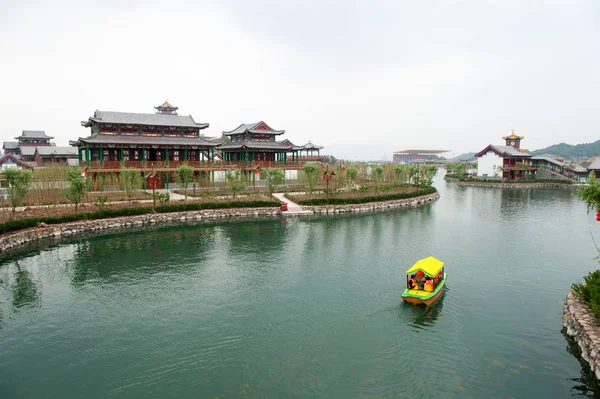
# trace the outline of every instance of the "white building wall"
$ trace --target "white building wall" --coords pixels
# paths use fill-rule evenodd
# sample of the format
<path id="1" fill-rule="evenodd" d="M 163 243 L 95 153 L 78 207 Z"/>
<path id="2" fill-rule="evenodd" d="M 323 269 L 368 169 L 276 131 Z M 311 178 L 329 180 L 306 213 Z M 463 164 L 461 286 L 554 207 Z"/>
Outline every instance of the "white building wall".
<path id="1" fill-rule="evenodd" d="M 503 158 L 499 156 L 491 150 L 479 157 L 477 161 L 477 177 L 486 177 L 492 178 L 495 176 L 501 177 L 501 173 L 494 171 L 498 167 L 502 167 L 503 163 Z"/>

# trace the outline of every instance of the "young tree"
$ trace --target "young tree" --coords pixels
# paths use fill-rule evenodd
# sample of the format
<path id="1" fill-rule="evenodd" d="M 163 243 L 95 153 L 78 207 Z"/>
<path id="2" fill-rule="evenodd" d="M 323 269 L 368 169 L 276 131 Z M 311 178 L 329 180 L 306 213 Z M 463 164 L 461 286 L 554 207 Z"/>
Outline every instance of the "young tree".
<path id="1" fill-rule="evenodd" d="M 437 167 L 433 165 L 426 165 L 428 166 L 423 166 L 421 170 L 422 176 L 421 181 L 421 185 L 425 187 L 431 187 L 434 176 L 437 174 Z"/>
<path id="2" fill-rule="evenodd" d="M 242 175 L 240 170 L 228 170 L 225 176 L 228 183 L 233 194 L 233 198 L 236 198 L 237 193 L 238 193 L 244 189 L 246 185 L 246 182 Z"/>
<path id="3" fill-rule="evenodd" d="M 397 184 L 405 184 L 407 179 L 407 172 L 408 168 L 407 165 L 403 164 L 397 164 L 394 170 L 394 179 Z"/>
<path id="4" fill-rule="evenodd" d="M 33 176 L 31 171 L 23 169 L 12 168 L 8 168 L 3 172 L 8 185 L 8 198 L 14 214 L 16 207 L 24 203 L 31 188 Z"/>
<path id="5" fill-rule="evenodd" d="M 141 173 L 138 170 L 129 168 L 122 167 L 120 175 L 120 183 L 122 188 L 126 193 L 129 203 L 132 203 L 132 198 L 136 191 L 140 190 L 142 186 L 143 181 Z"/>
<path id="6" fill-rule="evenodd" d="M 178 182 L 183 188 L 184 192 L 185 202 L 187 202 L 187 189 L 189 184 L 192 180 L 194 176 L 193 168 L 186 163 L 184 163 L 178 168 L 177 177 Z"/>
<path id="7" fill-rule="evenodd" d="M 266 181 L 269 192 L 269 195 L 272 195 L 276 186 L 284 183 L 284 172 L 279 169 L 267 169 L 262 171 L 261 175 L 261 179 L 263 179 Z"/>
<path id="8" fill-rule="evenodd" d="M 355 185 L 358 174 L 358 169 L 354 166 L 349 166 L 346 170 L 346 184 L 348 188 L 356 186 Z"/>
<path id="9" fill-rule="evenodd" d="M 305 180 L 309 187 L 309 191 L 311 196 L 318 181 L 322 173 L 320 168 L 313 164 L 305 164 L 303 167 L 304 176 L 304 180 Z"/>
<path id="10" fill-rule="evenodd" d="M 378 195 L 380 185 L 383 180 L 384 170 L 381 166 L 377 166 L 373 168 L 372 167 L 371 176 L 371 180 L 374 182 L 375 186 L 375 191 Z"/>
<path id="11" fill-rule="evenodd" d="M 595 172 L 590 172 L 587 184 L 582 186 L 577 190 L 576 194 L 579 199 L 586 202 L 587 212 L 595 210 L 600 212 L 600 179 L 596 178 Z"/>
<path id="12" fill-rule="evenodd" d="M 83 175 L 83 170 L 79 167 L 68 167 L 66 170 L 66 178 L 69 186 L 65 191 L 65 195 L 69 200 L 75 204 L 75 209 L 77 209 L 79 204 L 81 204 L 83 199 L 87 193 L 87 183 Z"/>

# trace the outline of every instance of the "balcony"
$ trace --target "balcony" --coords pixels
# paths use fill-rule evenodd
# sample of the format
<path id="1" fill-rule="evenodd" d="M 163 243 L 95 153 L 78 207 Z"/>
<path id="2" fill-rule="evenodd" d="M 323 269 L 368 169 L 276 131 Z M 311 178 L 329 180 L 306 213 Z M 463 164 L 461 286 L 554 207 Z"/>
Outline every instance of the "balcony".
<path id="1" fill-rule="evenodd" d="M 282 161 L 229 161 L 216 160 L 213 164 L 210 160 L 200 161 L 180 161 L 168 160 L 168 166 L 166 161 L 102 161 L 96 160 L 90 161 L 89 168 L 93 170 L 114 172 L 119 170 L 123 167 L 145 170 L 175 170 L 186 163 L 194 169 L 205 170 L 225 170 L 232 169 L 253 170 L 258 167 L 262 169 L 270 168 L 291 169 L 300 169 L 307 161 L 301 158 L 298 163 L 289 160 L 285 163 Z M 81 161 L 81 166 L 87 166 L 86 161 Z M 317 157 L 307 157 L 311 159 Z"/>

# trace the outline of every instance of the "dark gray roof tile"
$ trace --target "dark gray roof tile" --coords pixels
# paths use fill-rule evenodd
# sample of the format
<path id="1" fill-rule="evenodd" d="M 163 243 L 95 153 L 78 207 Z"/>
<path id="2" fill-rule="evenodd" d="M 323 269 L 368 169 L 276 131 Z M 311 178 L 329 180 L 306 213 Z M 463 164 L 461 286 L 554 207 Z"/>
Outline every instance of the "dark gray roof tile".
<path id="1" fill-rule="evenodd" d="M 190 127 L 203 129 L 208 127 L 209 123 L 196 123 L 191 115 L 187 116 L 166 114 L 124 113 L 126 112 L 96 111 L 94 117 L 90 117 L 89 120 L 101 123 L 133 125 L 165 126 L 184 127 Z"/>
<path id="2" fill-rule="evenodd" d="M 112 135 L 94 135 L 86 138 L 78 138 L 81 143 L 96 144 L 134 145 L 149 145 L 190 146 L 215 147 L 220 144 L 207 141 L 201 138 L 175 137 L 160 137 L 138 136 Z"/>

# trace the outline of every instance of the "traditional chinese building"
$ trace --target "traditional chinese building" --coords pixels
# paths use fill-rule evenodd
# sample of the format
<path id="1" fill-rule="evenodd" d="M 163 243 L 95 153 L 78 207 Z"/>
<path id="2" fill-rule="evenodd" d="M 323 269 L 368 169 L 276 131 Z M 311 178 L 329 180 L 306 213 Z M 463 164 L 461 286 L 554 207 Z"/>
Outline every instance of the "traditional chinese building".
<path id="1" fill-rule="evenodd" d="M 52 163 L 66 163 L 77 160 L 77 152 L 74 148 L 67 146 L 57 146 L 51 141 L 53 137 L 49 136 L 43 131 L 27 130 L 23 130 L 20 136 L 14 138 L 18 141 L 6 142 L 3 143 L 4 155 L 10 155 L 26 163 L 37 167 L 46 165 Z"/>
<path id="2" fill-rule="evenodd" d="M 225 161 L 231 161 L 240 163 L 244 166 L 249 166 L 253 165 L 262 166 L 280 166 L 295 165 L 299 164 L 299 148 L 295 146 L 290 142 L 279 142 L 275 139 L 284 133 L 284 130 L 276 130 L 272 128 L 264 122 L 262 121 L 256 123 L 242 124 L 236 128 L 230 131 L 224 131 L 223 134 L 229 138 L 230 142 L 219 147 Z M 292 157 L 288 160 L 288 153 Z"/>
<path id="3" fill-rule="evenodd" d="M 208 170 L 214 165 L 215 149 L 220 144 L 203 139 L 199 131 L 207 128 L 210 124 L 196 122 L 191 115 L 184 116 L 177 113 L 178 108 L 165 101 L 162 105 L 154 107 L 157 113 L 138 113 L 95 111 L 93 116 L 80 124 L 90 129 L 90 135 L 71 143 L 78 147 L 80 162 L 88 167 L 88 171 L 97 177 L 104 178 L 104 173 L 119 173 L 121 166 L 138 169 L 142 172 L 157 171 L 161 173 L 167 187 L 170 180 L 169 172 L 175 171 L 184 161 L 196 170 Z"/>
<path id="4" fill-rule="evenodd" d="M 516 136 L 513 129 L 511 135 L 502 137 L 505 141 L 505 145 L 494 145 L 490 144 L 486 148 L 475 155 L 478 159 L 477 164 L 477 176 L 483 178 L 500 178 L 508 180 L 522 179 L 533 176 L 537 168 L 532 166 L 531 159 L 533 157 L 524 150 L 520 148 L 520 143 L 524 136 Z"/>

